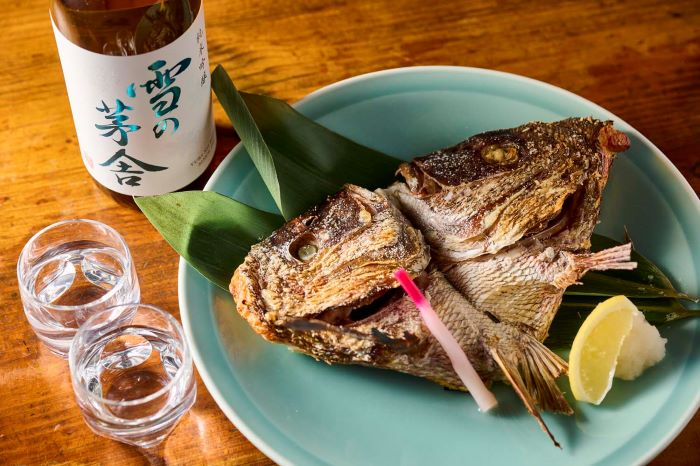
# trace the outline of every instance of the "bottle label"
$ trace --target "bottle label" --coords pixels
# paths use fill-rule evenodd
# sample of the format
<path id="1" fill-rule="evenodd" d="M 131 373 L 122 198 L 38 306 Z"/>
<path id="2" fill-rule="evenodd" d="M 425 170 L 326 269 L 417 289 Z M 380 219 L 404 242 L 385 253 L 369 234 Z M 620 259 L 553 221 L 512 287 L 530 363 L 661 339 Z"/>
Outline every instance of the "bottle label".
<path id="1" fill-rule="evenodd" d="M 91 52 L 72 43 L 53 25 L 58 49 L 83 161 L 92 177 L 110 190 L 129 195 L 153 195 L 177 190 L 195 180 L 206 168 L 213 157 L 216 139 L 211 103 L 208 54 L 202 5 L 192 25 L 175 41 L 155 51 L 133 56 L 110 56 Z"/>

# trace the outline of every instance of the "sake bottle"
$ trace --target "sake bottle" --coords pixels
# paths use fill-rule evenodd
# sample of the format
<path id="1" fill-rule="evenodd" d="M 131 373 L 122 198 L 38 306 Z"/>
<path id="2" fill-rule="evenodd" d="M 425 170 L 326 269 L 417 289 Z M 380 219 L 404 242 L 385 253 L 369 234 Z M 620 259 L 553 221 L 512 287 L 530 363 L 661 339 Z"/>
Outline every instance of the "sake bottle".
<path id="1" fill-rule="evenodd" d="M 200 0 L 52 0 L 50 14 L 83 162 L 91 176 L 118 200 L 128 200 L 133 196 L 154 195 L 183 189 L 201 177 L 212 160 L 216 144 L 210 89 L 209 67 L 203 8 Z"/>

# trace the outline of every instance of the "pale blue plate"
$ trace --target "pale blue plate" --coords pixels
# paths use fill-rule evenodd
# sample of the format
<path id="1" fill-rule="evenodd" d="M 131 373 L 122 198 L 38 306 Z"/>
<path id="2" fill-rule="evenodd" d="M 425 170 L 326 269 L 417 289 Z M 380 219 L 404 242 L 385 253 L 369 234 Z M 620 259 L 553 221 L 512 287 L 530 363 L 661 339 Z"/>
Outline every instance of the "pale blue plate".
<path id="1" fill-rule="evenodd" d="M 616 381 L 604 404 L 598 407 L 575 403 L 576 416 L 545 415 L 546 421 L 564 448 L 555 449 L 507 386 L 500 384 L 494 388 L 502 406 L 496 415 L 479 414 L 470 396 L 442 390 L 439 386 L 417 378 L 370 368 L 330 366 L 263 340 L 235 313 L 233 301 L 181 261 L 179 283 L 180 312 L 199 372 L 218 405 L 247 438 L 274 461 L 283 464 L 387 465 L 490 464 L 536 465 L 637 464 L 646 462 L 663 449 L 692 417 L 700 402 L 700 338 L 696 321 L 687 321 L 661 330 L 669 340 L 666 359 L 634 382 Z M 421 67 L 386 71 L 353 78 L 315 92 L 295 105 L 299 111 L 358 142 L 407 159 L 457 142 L 477 132 L 515 126 L 531 120 L 556 120 L 571 116 L 588 116 L 611 120 L 632 139 L 632 149 L 617 159 L 605 195 L 599 232 L 621 239 L 625 224 L 640 251 L 661 265 L 681 290 L 698 295 L 700 263 L 700 202 L 686 181 L 660 151 L 628 124 L 591 102 L 555 87 L 523 77 L 486 70 L 450 67 Z M 274 206 L 245 152 L 240 148 L 220 166 L 207 187 L 265 210 Z"/>

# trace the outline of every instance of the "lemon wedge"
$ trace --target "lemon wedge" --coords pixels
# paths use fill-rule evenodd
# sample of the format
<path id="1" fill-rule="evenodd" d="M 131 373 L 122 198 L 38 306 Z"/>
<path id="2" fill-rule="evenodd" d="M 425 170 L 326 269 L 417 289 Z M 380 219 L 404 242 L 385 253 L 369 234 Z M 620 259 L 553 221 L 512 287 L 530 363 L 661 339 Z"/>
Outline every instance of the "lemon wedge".
<path id="1" fill-rule="evenodd" d="M 625 340 L 632 328 L 636 314 L 641 314 L 633 303 L 624 296 L 615 296 L 597 305 L 581 326 L 573 342 L 569 358 L 569 380 L 573 396 L 578 400 L 599 405 L 611 387 L 619 356 Z"/>

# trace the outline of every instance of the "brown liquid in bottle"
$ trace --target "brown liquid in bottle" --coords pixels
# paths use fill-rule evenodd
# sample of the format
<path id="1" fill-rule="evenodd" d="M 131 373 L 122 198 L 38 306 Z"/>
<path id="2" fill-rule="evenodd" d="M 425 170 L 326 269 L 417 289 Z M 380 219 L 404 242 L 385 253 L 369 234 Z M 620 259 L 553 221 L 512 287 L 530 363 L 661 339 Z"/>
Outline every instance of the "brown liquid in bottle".
<path id="1" fill-rule="evenodd" d="M 201 6 L 201 0 L 53 0 L 51 4 L 51 14 L 56 26 L 67 39 L 82 48 L 105 55 L 136 55 L 159 49 L 173 42 L 188 29 L 196 17 Z M 194 189 L 201 189 L 228 151 L 218 147 L 209 165 L 199 177 L 181 190 Z M 132 197 L 111 190 L 96 181 L 98 187 L 110 195 L 120 204 L 135 207 Z"/>

